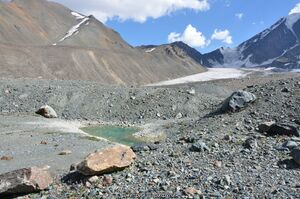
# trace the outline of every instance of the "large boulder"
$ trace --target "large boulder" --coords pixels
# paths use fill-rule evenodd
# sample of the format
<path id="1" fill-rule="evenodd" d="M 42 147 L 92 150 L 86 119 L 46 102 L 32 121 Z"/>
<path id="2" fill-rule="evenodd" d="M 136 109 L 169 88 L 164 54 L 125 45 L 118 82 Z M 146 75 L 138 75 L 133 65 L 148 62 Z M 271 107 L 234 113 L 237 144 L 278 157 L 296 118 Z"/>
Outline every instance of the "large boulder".
<path id="1" fill-rule="evenodd" d="M 0 199 L 2 195 L 3 196 L 26 194 L 43 190 L 48 188 L 51 183 L 52 185 L 53 181 L 53 180 L 47 168 L 44 168 L 32 167 L 30 168 L 26 168 L 17 170 L 2 174 L 0 174 Z"/>
<path id="2" fill-rule="evenodd" d="M 42 106 L 37 112 L 36 110 L 36 114 L 42 115 L 43 116 L 47 118 L 56 118 L 58 117 L 57 114 L 53 108 L 47 105 Z"/>
<path id="3" fill-rule="evenodd" d="M 249 92 L 245 91 L 239 91 L 235 92 L 228 98 L 223 102 L 221 108 L 221 112 L 236 112 L 248 106 L 249 104 L 254 102 L 257 98 L 255 95 Z"/>
<path id="4" fill-rule="evenodd" d="M 135 153 L 133 152 L 131 148 L 126 146 L 120 145 L 115 145 L 115 146 L 107 148 L 106 149 L 89 154 L 82 162 L 77 165 L 77 171 L 87 176 L 95 175 L 99 175 L 113 172 L 124 169 L 125 168 L 131 165 L 136 157 Z"/>

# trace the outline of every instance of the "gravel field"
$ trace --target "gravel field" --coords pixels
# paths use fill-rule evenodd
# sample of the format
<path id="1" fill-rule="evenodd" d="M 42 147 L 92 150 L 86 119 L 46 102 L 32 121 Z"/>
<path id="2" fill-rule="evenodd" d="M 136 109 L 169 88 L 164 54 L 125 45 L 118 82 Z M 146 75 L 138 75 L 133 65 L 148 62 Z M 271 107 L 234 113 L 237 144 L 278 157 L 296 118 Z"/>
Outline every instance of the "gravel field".
<path id="1" fill-rule="evenodd" d="M 60 162 L 53 170 L 58 174 L 55 182 L 49 190 L 26 196 L 31 198 L 179 198 L 300 198 L 300 166 L 290 157 L 290 149 L 283 146 L 287 140 L 299 146 L 300 138 L 293 136 L 269 135 L 258 132 L 258 127 L 261 123 L 272 121 L 291 125 L 299 129 L 300 119 L 300 78 L 298 74 L 281 73 L 268 76 L 252 76 L 237 80 L 220 80 L 186 85 L 139 88 L 104 87 L 96 83 L 72 81 L 21 80 L 0 79 L 0 91 L 1 131 L 0 152 L 14 157 L 12 161 L 0 161 L 0 171 L 2 172 L 19 167 L 21 162 L 28 157 L 39 156 L 43 158 L 30 160 L 27 164 L 40 165 L 49 164 L 53 161 Z M 102 176 L 97 181 L 89 182 L 88 178 L 75 173 L 66 176 L 68 167 L 90 151 L 108 146 L 109 142 L 83 139 L 84 134 L 76 131 L 76 124 L 106 122 L 138 126 L 156 124 L 154 129 L 166 132 L 167 138 L 148 147 L 141 147 L 136 149 L 137 159 L 132 166 L 122 171 Z M 247 108 L 235 113 L 212 114 L 232 92 L 241 89 L 256 94 L 257 100 Z M 56 120 L 48 120 L 32 115 L 43 104 L 51 105 L 57 112 L 60 119 Z M 55 132 L 55 121 L 71 127 L 66 129 L 75 132 Z M 37 128 L 28 126 L 32 121 L 49 124 L 45 129 L 43 125 Z M 66 148 L 72 150 L 72 155 L 68 156 L 55 155 Z M 46 145 L 40 143 L 45 140 Z M 64 177 L 63 183 L 60 177 Z"/>

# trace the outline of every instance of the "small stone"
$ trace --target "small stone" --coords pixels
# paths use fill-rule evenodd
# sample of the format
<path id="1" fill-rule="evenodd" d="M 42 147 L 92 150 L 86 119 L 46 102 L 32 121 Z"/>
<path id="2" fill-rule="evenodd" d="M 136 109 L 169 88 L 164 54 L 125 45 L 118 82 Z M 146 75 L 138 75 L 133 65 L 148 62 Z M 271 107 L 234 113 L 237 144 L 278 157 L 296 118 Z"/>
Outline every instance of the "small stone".
<path id="1" fill-rule="evenodd" d="M 89 188 L 93 186 L 92 185 L 89 181 L 86 181 L 85 184 L 85 186 Z"/>
<path id="2" fill-rule="evenodd" d="M 176 119 L 181 119 L 183 117 L 182 113 L 178 113 L 176 116 Z"/>
<path id="3" fill-rule="evenodd" d="M 108 186 L 112 184 L 113 183 L 113 179 L 112 176 L 108 175 L 107 175 L 105 176 L 104 176 L 103 180 L 103 184 L 104 186 Z"/>
<path id="4" fill-rule="evenodd" d="M 44 106 L 42 106 L 37 112 L 36 110 L 36 114 L 38 114 L 44 116 L 46 118 L 56 118 L 58 117 L 56 112 L 55 112 L 53 108 L 47 105 Z"/>
<path id="5" fill-rule="evenodd" d="M 89 178 L 88 177 L 88 181 L 91 183 L 97 183 L 95 182 L 99 181 L 99 177 L 97 176 L 93 176 Z"/>
<path id="6" fill-rule="evenodd" d="M 183 193 L 188 196 L 198 195 L 202 195 L 202 192 L 201 191 L 196 189 L 192 187 L 189 187 L 185 189 L 184 188 Z"/>
<path id="7" fill-rule="evenodd" d="M 225 135 L 223 139 L 227 141 L 232 141 L 232 136 L 229 135 Z"/>
<path id="8" fill-rule="evenodd" d="M 77 168 L 78 163 L 73 163 L 70 167 L 70 171 L 76 171 L 76 166 Z"/>
<path id="9" fill-rule="evenodd" d="M 196 92 L 194 88 L 190 88 L 192 89 L 188 89 L 187 92 L 187 93 L 191 95 L 195 95 Z"/>
<path id="10" fill-rule="evenodd" d="M 176 105 L 172 105 L 172 111 L 176 111 L 177 107 Z"/>
<path id="11" fill-rule="evenodd" d="M 215 161 L 213 165 L 218 168 L 221 168 L 222 166 L 222 162 L 220 161 Z"/>
<path id="12" fill-rule="evenodd" d="M 282 89 L 281 92 L 289 93 L 290 91 L 290 89 L 286 87 Z"/>
<path id="13" fill-rule="evenodd" d="M 68 150 L 65 150 L 60 152 L 59 151 L 58 155 L 67 155 L 72 154 L 72 151 Z"/>
<path id="14" fill-rule="evenodd" d="M 229 175 L 225 175 L 224 178 L 225 183 L 228 185 L 232 185 L 232 183 L 231 179 Z"/>
<path id="15" fill-rule="evenodd" d="M 2 156 L 0 159 L 0 160 L 4 161 L 8 161 L 13 160 L 13 157 L 9 156 Z"/>
<path id="16" fill-rule="evenodd" d="M 209 147 L 202 141 L 200 140 L 198 141 L 191 146 L 190 150 L 195 152 L 199 152 L 210 151 Z"/>
<path id="17" fill-rule="evenodd" d="M 132 146 L 131 145 L 131 149 L 135 152 L 149 151 L 150 149 L 148 145 L 146 144 L 136 144 Z"/>
<path id="18" fill-rule="evenodd" d="M 48 141 L 41 141 L 40 144 L 45 145 L 49 144 L 46 142 Z"/>
<path id="19" fill-rule="evenodd" d="M 258 145 L 256 139 L 252 138 L 248 138 L 244 143 L 245 144 L 243 144 L 245 148 L 250 149 L 254 149 L 258 147 Z"/>
<path id="20" fill-rule="evenodd" d="M 296 142 L 292 141 L 285 141 L 287 142 L 283 143 L 282 147 L 287 148 L 291 150 L 297 148 L 298 146 L 298 144 Z"/>

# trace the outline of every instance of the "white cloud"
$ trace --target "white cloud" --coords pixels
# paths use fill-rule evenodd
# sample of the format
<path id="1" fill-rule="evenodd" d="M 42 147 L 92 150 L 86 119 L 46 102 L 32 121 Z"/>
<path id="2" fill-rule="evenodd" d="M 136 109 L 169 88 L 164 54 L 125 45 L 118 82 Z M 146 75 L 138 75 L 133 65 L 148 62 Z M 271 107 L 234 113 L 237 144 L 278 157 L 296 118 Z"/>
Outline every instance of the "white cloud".
<path id="1" fill-rule="evenodd" d="M 179 10 L 186 9 L 191 9 L 197 11 L 202 11 L 209 10 L 210 6 L 207 0 L 99 0 L 90 0 L 86 1 L 78 0 L 53 0 L 66 5 L 71 8 L 83 13 L 87 15 L 92 14 L 96 17 L 101 21 L 105 23 L 107 20 L 116 18 L 122 21 L 127 20 L 131 20 L 143 23 L 149 18 L 155 19 Z"/>
<path id="2" fill-rule="evenodd" d="M 242 20 L 244 16 L 244 13 L 236 13 L 235 16 L 240 20 Z"/>
<path id="3" fill-rule="evenodd" d="M 297 13 L 300 13 L 300 3 L 296 4 L 296 5 L 289 13 L 289 15 Z"/>
<path id="4" fill-rule="evenodd" d="M 223 30 L 215 29 L 214 32 L 211 37 L 212 40 L 221 40 L 223 42 L 227 44 L 231 44 L 233 43 L 232 39 L 232 35 L 231 37 L 229 30 L 225 29 L 227 30 Z"/>
<path id="5" fill-rule="evenodd" d="M 198 31 L 195 27 L 193 27 L 190 23 L 186 28 L 182 34 L 174 32 L 171 32 L 168 36 L 168 42 L 170 43 L 178 41 L 181 41 L 187 44 L 192 47 L 200 47 L 202 48 L 206 46 L 210 43 L 210 41 L 206 39 L 202 32 Z"/>

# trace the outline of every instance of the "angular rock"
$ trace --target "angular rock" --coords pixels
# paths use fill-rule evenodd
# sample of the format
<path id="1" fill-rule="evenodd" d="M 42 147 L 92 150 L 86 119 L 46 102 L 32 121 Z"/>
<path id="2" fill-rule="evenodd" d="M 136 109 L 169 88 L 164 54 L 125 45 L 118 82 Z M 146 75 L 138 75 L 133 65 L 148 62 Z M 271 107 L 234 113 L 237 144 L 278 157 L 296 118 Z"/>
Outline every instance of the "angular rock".
<path id="1" fill-rule="evenodd" d="M 131 149 L 135 152 L 149 151 L 150 149 L 148 145 L 146 144 L 136 144 L 132 146 L 131 145 Z"/>
<path id="2" fill-rule="evenodd" d="M 265 122 L 261 124 L 258 126 L 258 129 L 261 134 L 262 133 L 268 132 L 272 126 L 273 124 L 274 126 L 275 122 Z"/>
<path id="3" fill-rule="evenodd" d="M 32 168 L 26 168 L 17 170 L 2 174 L 0 174 L 0 199 L 2 195 L 3 196 L 15 195 L 24 194 L 35 192 L 47 189 L 52 182 L 53 184 L 53 180 L 47 168 L 30 167 Z"/>
<path id="4" fill-rule="evenodd" d="M 129 166 L 133 163 L 136 156 L 132 149 L 126 146 L 120 145 L 115 145 L 115 146 L 96 152 L 92 153 L 85 158 L 82 162 L 77 165 L 77 171 L 87 176 L 95 175 L 99 175 L 103 174 L 110 173 L 121 170 Z"/>
<path id="5" fill-rule="evenodd" d="M 97 176 L 93 176 L 89 178 L 88 177 L 88 181 L 91 183 L 97 183 L 95 182 L 99 181 L 99 177 Z"/>
<path id="6" fill-rule="evenodd" d="M 235 92 L 228 98 L 224 101 L 220 109 L 222 113 L 223 112 L 236 112 L 244 108 L 245 108 L 251 103 L 255 102 L 257 98 L 255 95 L 249 92 L 245 91 L 239 91 Z"/>
<path id="7" fill-rule="evenodd" d="M 285 141 L 287 142 L 283 143 L 282 147 L 287 148 L 290 150 L 294 149 L 298 147 L 298 144 L 296 142 L 292 141 Z"/>
<path id="8" fill-rule="evenodd" d="M 59 151 L 58 155 L 68 155 L 72 154 L 72 151 L 70 150 L 64 150 L 60 152 Z"/>
<path id="9" fill-rule="evenodd" d="M 300 149 L 294 149 L 293 151 L 292 149 L 291 156 L 296 163 L 300 165 Z"/>
<path id="10" fill-rule="evenodd" d="M 290 124 L 280 123 L 276 123 L 272 125 L 271 125 L 269 129 L 266 131 L 265 131 L 268 135 L 272 136 L 276 135 L 280 135 L 293 136 L 300 137 L 300 132 L 299 128 L 296 127 Z"/>
<path id="11" fill-rule="evenodd" d="M 209 147 L 202 141 L 200 140 L 198 141 L 191 146 L 190 149 L 191 151 L 198 152 L 210 151 Z"/>
<path id="12" fill-rule="evenodd" d="M 193 187 L 189 187 L 185 189 L 184 188 L 183 193 L 188 196 L 198 195 L 202 195 L 202 192 L 201 191 L 196 189 Z"/>
<path id="13" fill-rule="evenodd" d="M 9 156 L 2 156 L 0 159 L 0 160 L 7 161 L 13 160 L 13 157 Z"/>
<path id="14" fill-rule="evenodd" d="M 176 119 L 181 119 L 183 117 L 182 113 L 178 113 L 176 116 Z"/>
<path id="15" fill-rule="evenodd" d="M 56 118 L 58 117 L 56 112 L 55 112 L 53 108 L 47 105 L 43 106 L 35 113 L 43 116 L 46 118 Z"/>
<path id="16" fill-rule="evenodd" d="M 250 149 L 256 149 L 258 146 L 256 139 L 252 138 L 248 138 L 244 143 L 245 144 L 243 144 L 245 148 Z"/>

